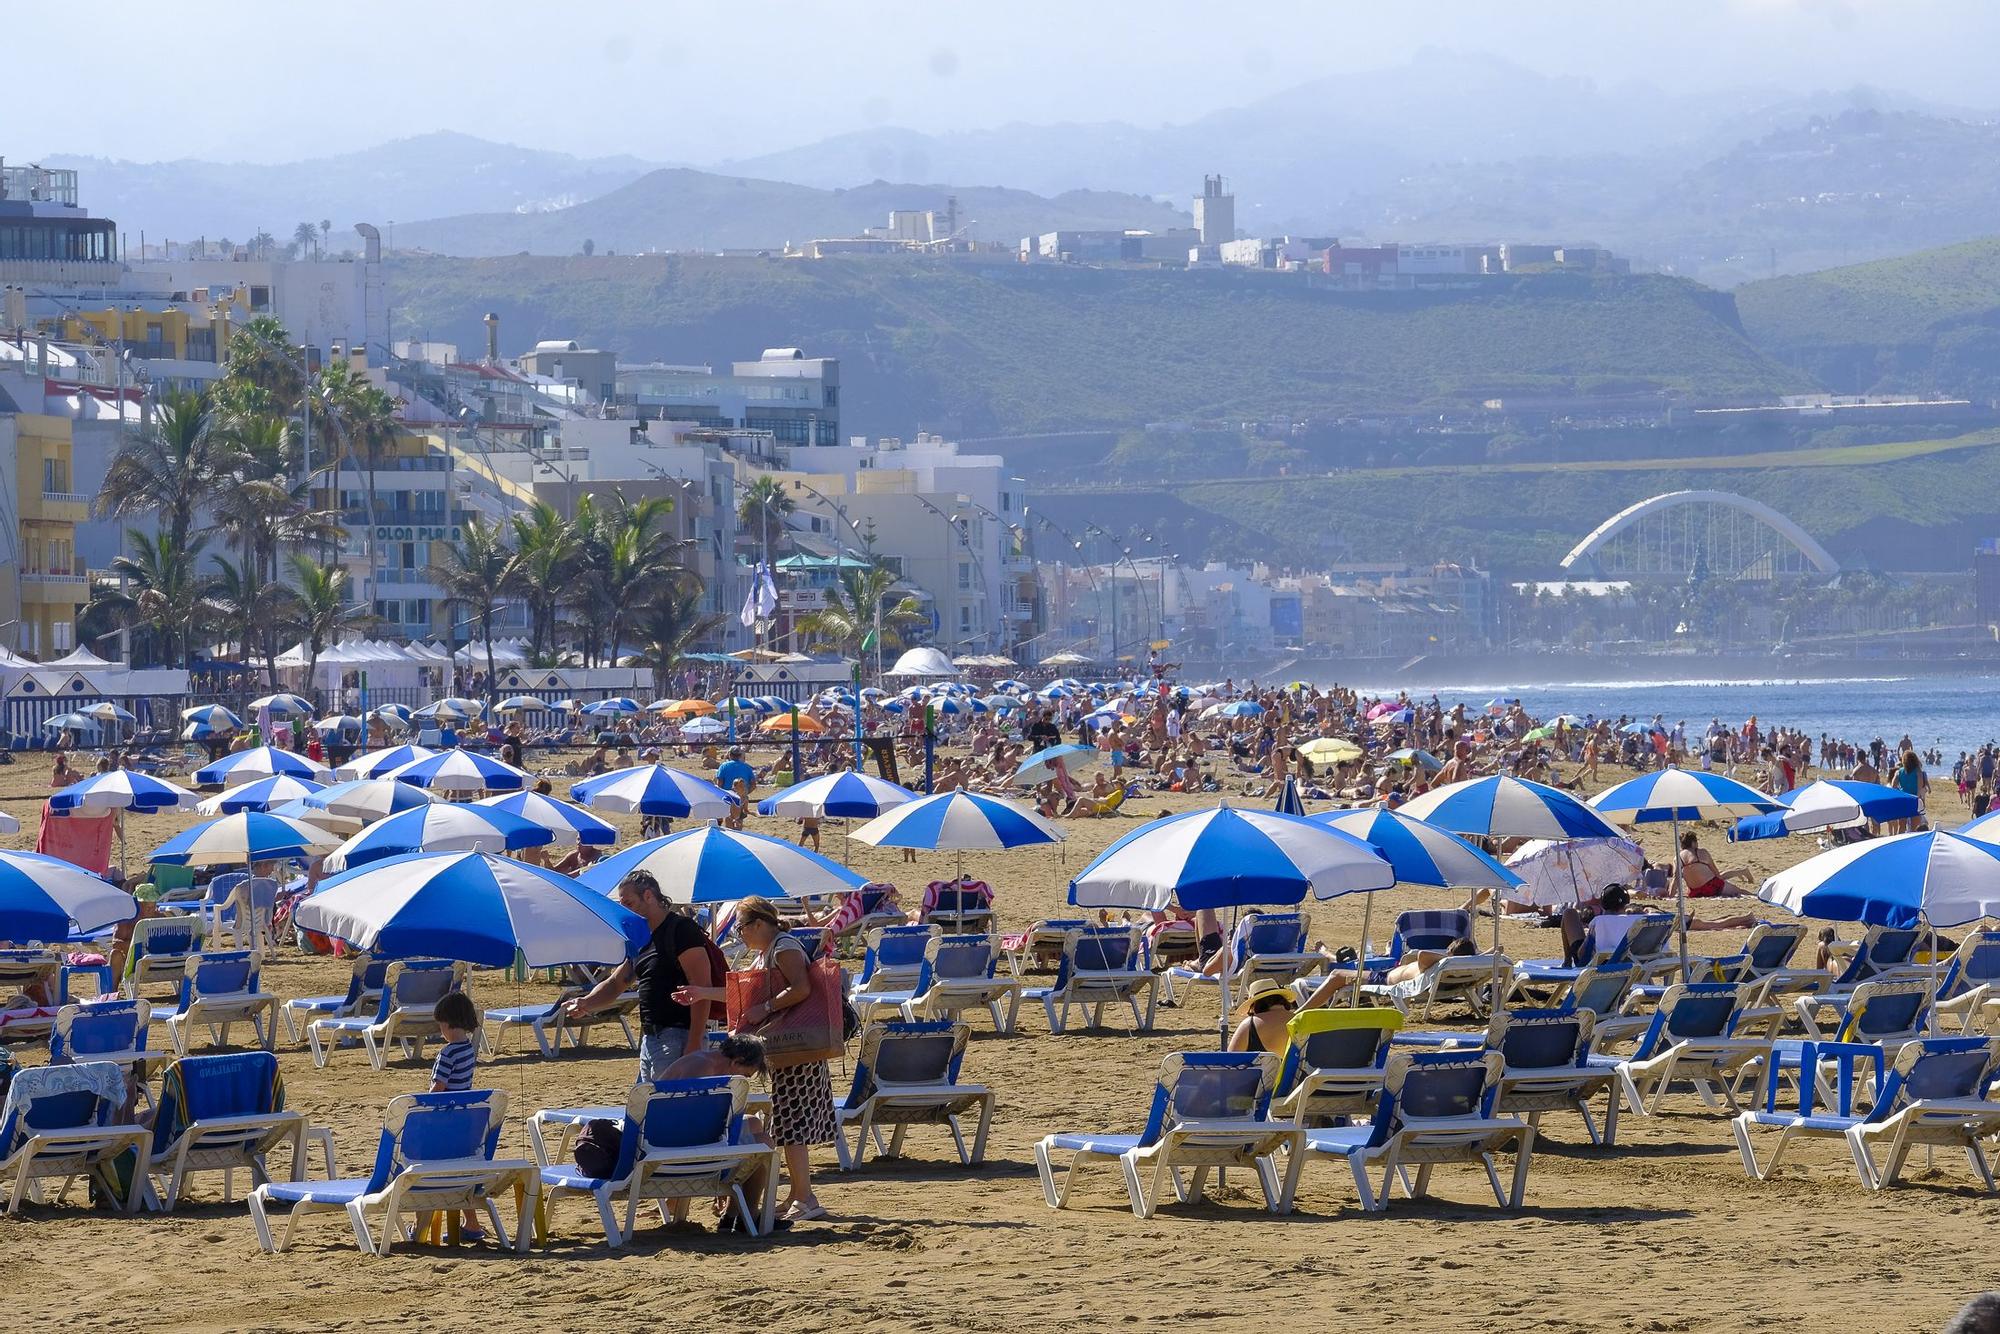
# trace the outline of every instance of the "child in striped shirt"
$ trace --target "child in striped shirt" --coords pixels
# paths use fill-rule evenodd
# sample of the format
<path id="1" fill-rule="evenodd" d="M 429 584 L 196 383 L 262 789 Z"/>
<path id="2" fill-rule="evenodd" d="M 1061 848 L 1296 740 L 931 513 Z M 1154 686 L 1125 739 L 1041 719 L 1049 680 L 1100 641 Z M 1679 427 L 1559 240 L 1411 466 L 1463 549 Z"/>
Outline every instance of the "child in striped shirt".
<path id="1" fill-rule="evenodd" d="M 474 1038 L 480 1023 L 480 1015 L 469 996 L 461 991 L 453 991 L 440 998 L 433 1011 L 443 1045 L 434 1062 L 430 1092 L 466 1092 L 471 1089 L 476 1065 L 477 1051 Z M 465 1209 L 461 1214 L 460 1239 L 473 1242 L 482 1241 L 485 1236 L 474 1211 Z"/>

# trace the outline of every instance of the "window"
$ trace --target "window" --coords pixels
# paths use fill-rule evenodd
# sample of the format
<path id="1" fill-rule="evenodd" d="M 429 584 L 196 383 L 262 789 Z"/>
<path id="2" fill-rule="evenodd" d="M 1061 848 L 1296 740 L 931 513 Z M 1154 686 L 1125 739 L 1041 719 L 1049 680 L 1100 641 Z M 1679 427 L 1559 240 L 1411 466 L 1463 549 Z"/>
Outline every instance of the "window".
<path id="1" fill-rule="evenodd" d="M 431 620 L 431 606 L 427 601 L 419 600 L 408 600 L 406 604 L 408 616 L 408 623 L 414 625 L 428 625 Z"/>
<path id="2" fill-rule="evenodd" d="M 52 623 L 53 639 L 53 648 L 60 650 L 68 650 L 74 648 L 73 635 L 73 621 L 59 620 Z"/>
<path id="3" fill-rule="evenodd" d="M 400 546 L 400 567 L 404 569 L 412 569 L 417 568 L 416 549 L 416 542 L 402 542 Z"/>
<path id="4" fill-rule="evenodd" d="M 959 631 L 964 632 L 971 630 L 971 610 L 970 606 L 960 605 L 959 610 Z"/>
<path id="5" fill-rule="evenodd" d="M 399 622 L 401 618 L 401 603 L 397 600 L 389 600 L 377 599 L 375 603 L 375 614 L 378 619 L 389 622 Z"/>
<path id="6" fill-rule="evenodd" d="M 962 590 L 967 590 L 971 588 L 971 566 L 967 563 L 962 561 L 957 564 L 957 587 Z"/>

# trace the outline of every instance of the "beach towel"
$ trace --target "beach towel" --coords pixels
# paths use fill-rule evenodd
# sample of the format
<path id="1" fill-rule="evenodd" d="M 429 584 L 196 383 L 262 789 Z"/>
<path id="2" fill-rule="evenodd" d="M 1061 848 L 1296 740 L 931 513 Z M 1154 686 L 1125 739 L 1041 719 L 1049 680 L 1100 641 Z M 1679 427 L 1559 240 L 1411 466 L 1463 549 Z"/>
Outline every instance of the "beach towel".
<path id="1" fill-rule="evenodd" d="M 41 815 L 35 852 L 54 857 L 101 876 L 109 871 L 111 847 L 116 823 L 114 813 L 57 815 L 45 800 Z"/>
<path id="2" fill-rule="evenodd" d="M 921 903 L 921 915 L 927 918 L 936 908 L 941 894 L 946 891 L 956 889 L 961 893 L 961 904 L 967 898 L 973 898 L 983 905 L 990 906 L 992 901 L 992 891 L 986 882 L 974 879 L 967 879 L 960 881 L 933 881 L 926 886 Z"/>
<path id="3" fill-rule="evenodd" d="M 76 1092 L 88 1092 L 114 1106 L 122 1105 L 126 1096 L 126 1077 L 119 1065 L 106 1061 L 89 1061 L 79 1063 L 18 1069 L 8 1087 L 5 1104 L 0 1106 L 0 1125 L 7 1125 L 23 1105 L 38 1098 Z"/>

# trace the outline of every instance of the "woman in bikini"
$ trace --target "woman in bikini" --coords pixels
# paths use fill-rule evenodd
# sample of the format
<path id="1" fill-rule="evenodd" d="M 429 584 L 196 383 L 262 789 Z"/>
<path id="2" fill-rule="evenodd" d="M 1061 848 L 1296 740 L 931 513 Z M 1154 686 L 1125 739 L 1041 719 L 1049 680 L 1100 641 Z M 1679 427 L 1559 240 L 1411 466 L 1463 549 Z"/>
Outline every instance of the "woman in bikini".
<path id="1" fill-rule="evenodd" d="M 1680 860 L 1686 895 L 1690 898 L 1717 897 L 1746 897 L 1749 892 L 1731 883 L 1717 867 L 1709 853 L 1699 845 L 1696 831 L 1690 830 L 1682 834 Z"/>

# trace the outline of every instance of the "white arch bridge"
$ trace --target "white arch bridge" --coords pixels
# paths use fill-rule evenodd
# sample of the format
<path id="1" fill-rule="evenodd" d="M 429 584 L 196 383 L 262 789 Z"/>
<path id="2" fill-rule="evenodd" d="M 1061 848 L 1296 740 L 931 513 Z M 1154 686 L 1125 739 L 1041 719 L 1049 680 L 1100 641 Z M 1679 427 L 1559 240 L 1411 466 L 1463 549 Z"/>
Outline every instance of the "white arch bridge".
<path id="1" fill-rule="evenodd" d="M 1763 502 L 1729 492 L 1687 490 L 1658 495 L 1625 508 L 1598 526 L 1561 560 L 1562 569 L 1577 577 L 1600 578 L 1655 577 L 1685 578 L 1699 562 L 1714 579 L 1765 580 L 1815 573 L 1828 576 L 1839 572 L 1838 562 L 1795 522 Z"/>

